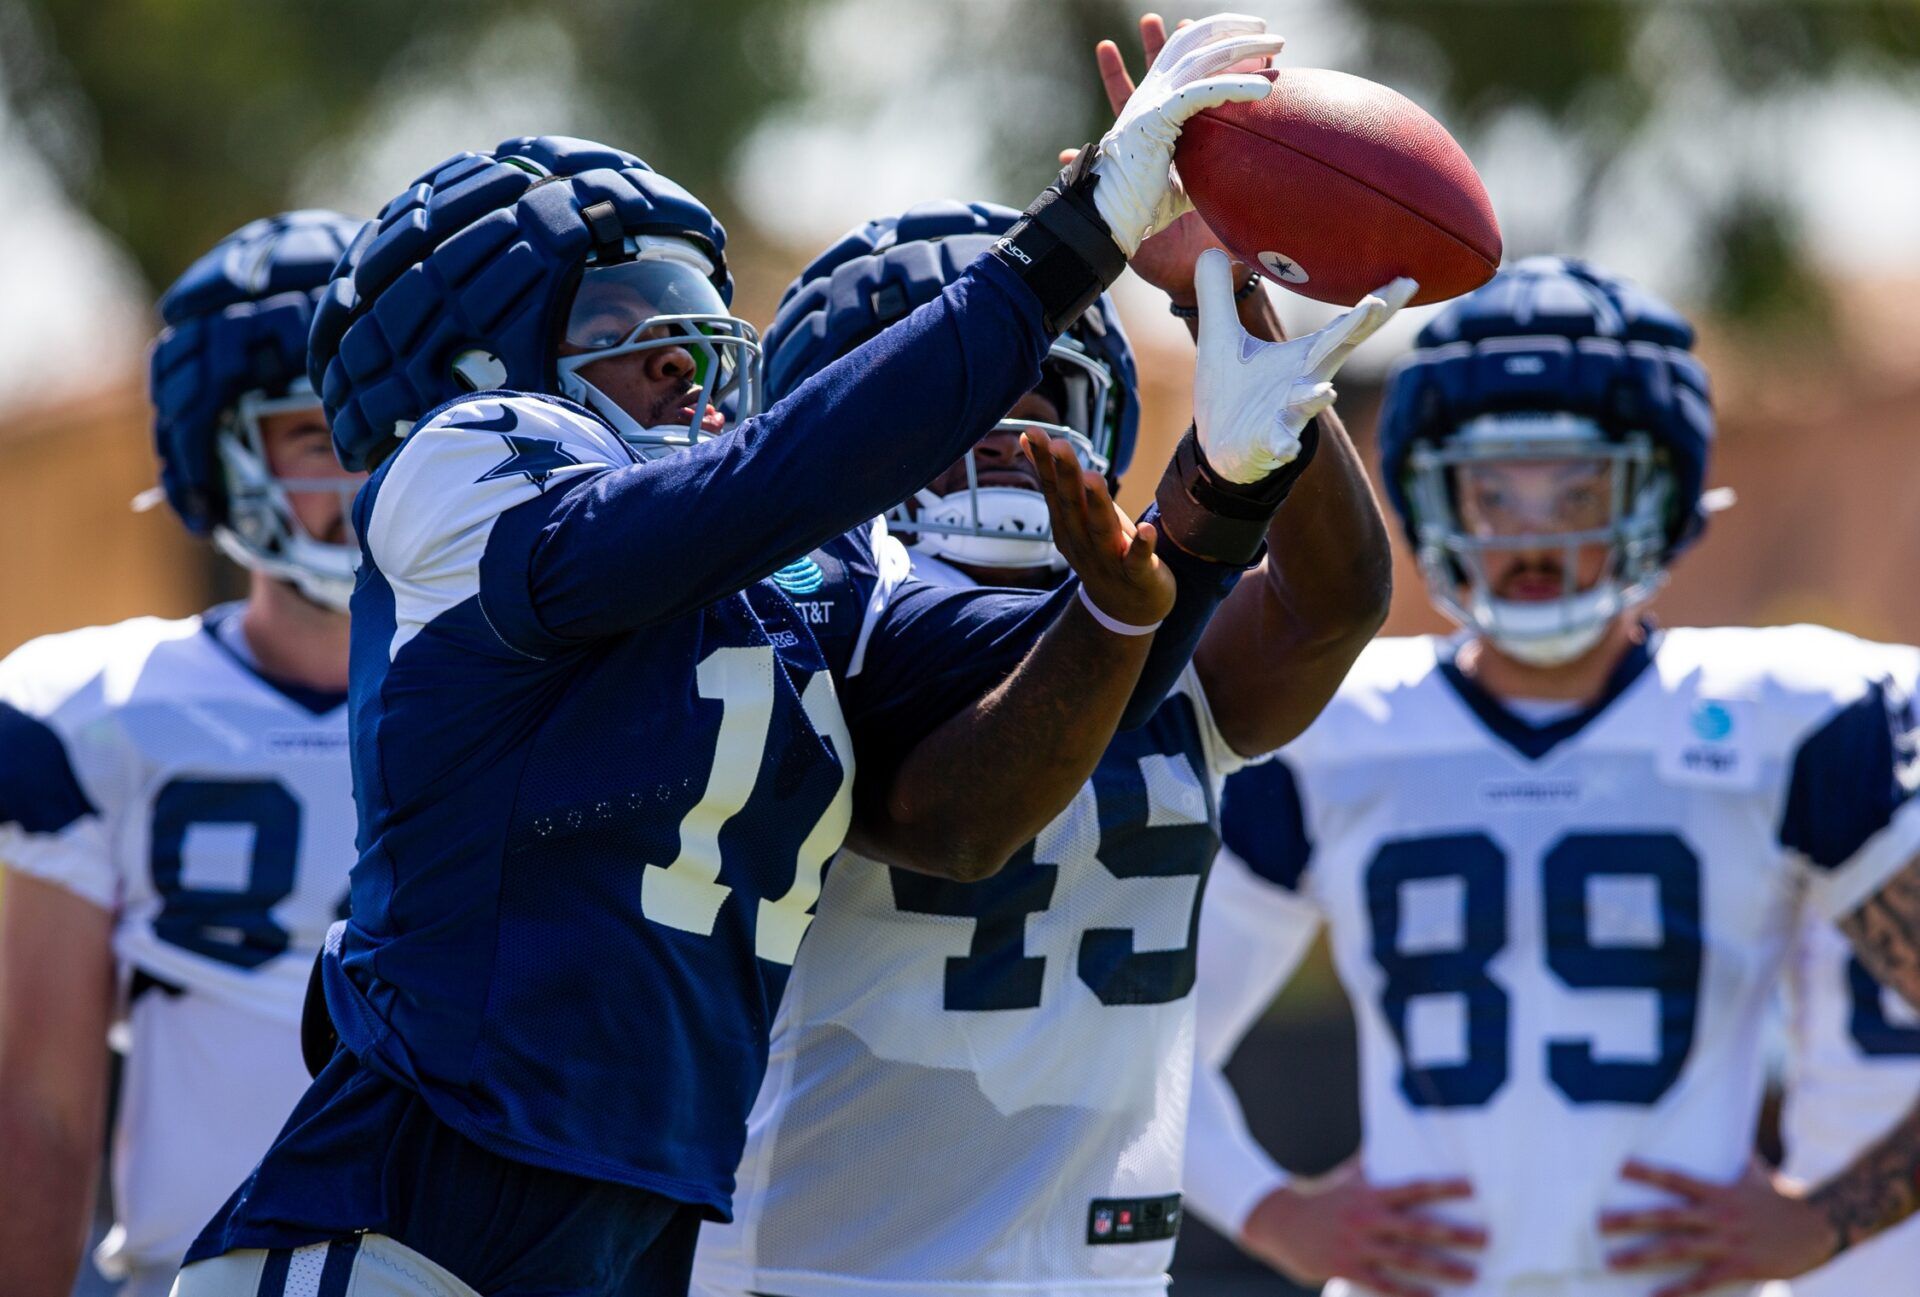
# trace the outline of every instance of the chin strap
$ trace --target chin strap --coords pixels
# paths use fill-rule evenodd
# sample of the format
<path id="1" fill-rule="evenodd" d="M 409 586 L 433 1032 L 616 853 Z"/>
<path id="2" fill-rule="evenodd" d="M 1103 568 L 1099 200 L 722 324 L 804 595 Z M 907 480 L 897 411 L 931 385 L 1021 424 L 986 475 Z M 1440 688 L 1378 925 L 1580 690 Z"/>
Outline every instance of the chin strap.
<path id="1" fill-rule="evenodd" d="M 1319 419 L 1310 420 L 1300 435 L 1301 451 L 1289 463 L 1256 482 L 1243 485 L 1222 479 L 1209 465 L 1192 426 L 1184 436 L 1156 491 L 1161 524 L 1170 540 L 1189 553 L 1212 561 L 1245 566 L 1259 556 L 1270 522 L 1313 457 L 1320 440 Z"/>

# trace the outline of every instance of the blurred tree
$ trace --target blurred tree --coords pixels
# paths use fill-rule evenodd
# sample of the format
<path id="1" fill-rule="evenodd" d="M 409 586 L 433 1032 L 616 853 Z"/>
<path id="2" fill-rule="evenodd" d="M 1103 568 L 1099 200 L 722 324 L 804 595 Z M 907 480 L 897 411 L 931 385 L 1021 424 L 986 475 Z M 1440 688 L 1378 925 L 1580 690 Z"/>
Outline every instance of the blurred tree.
<path id="1" fill-rule="evenodd" d="M 651 162 L 723 207 L 727 162 L 738 141 L 772 108 L 802 88 L 781 77 L 780 35 L 795 29 L 814 0 L 740 0 L 692 5 L 665 0 L 588 0 L 563 6 L 532 6 L 521 0 L 433 0 L 405 5 L 382 0 L 182 0 L 0 0 L 0 75 L 11 111 L 77 202 L 127 248 L 151 285 L 165 284 L 193 256 L 244 220 L 285 205 L 310 156 L 368 130 L 370 113 L 399 96 L 450 83 L 466 95 L 477 88 L 458 84 L 469 56 L 496 32 L 531 17 L 560 29 L 571 47 L 579 97 L 593 105 L 609 139 L 638 141 Z"/>
<path id="2" fill-rule="evenodd" d="M 251 0 L 242 9 L 219 0 L 0 0 L 0 80 L 14 117 L 81 205 L 129 250 L 151 284 L 165 283 L 193 254 L 242 220 L 293 201 L 304 168 L 374 133 L 382 110 L 442 91 L 454 102 L 484 101 L 489 88 L 475 51 L 526 58 L 536 75 L 561 80 L 586 130 L 633 146 L 739 223 L 729 189 L 734 151 L 772 112 L 838 91 L 802 55 L 816 26 L 869 0 L 582 0 L 556 7 L 519 0 Z M 1844 76 L 1911 76 L 1920 66 L 1920 0 L 1766 0 L 1673 4 L 1591 0 L 1341 0 L 1362 29 L 1362 72 L 1414 91 L 1470 140 L 1517 110 L 1546 121 L 1576 171 L 1576 192 L 1544 241 L 1575 249 L 1589 242 L 1627 172 L 1646 162 L 1689 111 L 1712 121 Z M 937 29 L 943 59 L 923 76 L 963 84 L 990 132 L 999 195 L 1022 199 L 1052 174 L 1054 149 L 1096 137 L 1109 118 L 1089 54 L 1097 38 L 1116 37 L 1136 70 L 1141 63 L 1130 0 L 968 0 L 912 8 L 912 21 Z M 1672 163 L 1700 244 L 1701 288 L 1723 307 L 1758 318 L 1810 286 L 1784 181 L 1793 162 L 1750 125 L 1701 178 Z M 551 76 L 537 69 L 553 42 L 522 39 L 525 32 L 556 35 L 566 54 Z M 1279 0 L 1244 0 L 1250 8 L 1284 17 Z"/>
<path id="3" fill-rule="evenodd" d="M 1920 4 L 1910 0 L 1745 0 L 1723 3 L 1626 3 L 1621 0 L 1481 0 L 1447 4 L 1432 0 L 1344 0 L 1363 21 L 1375 74 L 1392 83 L 1434 86 L 1436 112 L 1465 134 L 1488 129 L 1506 112 L 1531 109 L 1555 125 L 1579 161 L 1580 185 L 1555 242 L 1578 249 L 1592 236 L 1624 162 L 1649 148 L 1663 112 L 1691 115 L 1690 130 L 1720 131 L 1727 147 L 1715 155 L 1716 184 L 1710 187 L 1673 177 L 1697 209 L 1703 291 L 1717 310 L 1754 323 L 1821 321 L 1818 279 L 1808 266 L 1786 188 L 1795 161 L 1759 130 L 1738 141 L 1727 124 L 1767 102 L 1847 76 L 1911 77 L 1920 66 Z"/>

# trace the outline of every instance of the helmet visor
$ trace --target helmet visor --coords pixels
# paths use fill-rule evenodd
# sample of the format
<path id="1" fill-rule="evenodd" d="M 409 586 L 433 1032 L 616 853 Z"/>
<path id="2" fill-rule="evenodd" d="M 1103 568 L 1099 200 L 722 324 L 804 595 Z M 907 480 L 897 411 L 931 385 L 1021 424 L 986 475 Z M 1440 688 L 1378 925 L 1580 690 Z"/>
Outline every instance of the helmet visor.
<path id="1" fill-rule="evenodd" d="M 571 347 L 598 352 L 637 340 L 656 316 L 726 316 L 729 310 L 706 275 L 687 261 L 660 258 L 589 267 L 584 273 L 566 322 L 564 338 Z"/>

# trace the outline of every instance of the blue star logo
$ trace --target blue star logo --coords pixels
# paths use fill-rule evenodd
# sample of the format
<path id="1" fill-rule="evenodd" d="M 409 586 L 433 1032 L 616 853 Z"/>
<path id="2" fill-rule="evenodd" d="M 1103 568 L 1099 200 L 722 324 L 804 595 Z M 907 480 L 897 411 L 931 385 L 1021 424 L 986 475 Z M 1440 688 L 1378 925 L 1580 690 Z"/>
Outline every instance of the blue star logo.
<path id="1" fill-rule="evenodd" d="M 509 451 L 508 457 L 477 480 L 481 482 L 523 475 L 536 486 L 543 486 L 560 468 L 581 462 L 556 441 L 542 438 L 502 434 Z"/>

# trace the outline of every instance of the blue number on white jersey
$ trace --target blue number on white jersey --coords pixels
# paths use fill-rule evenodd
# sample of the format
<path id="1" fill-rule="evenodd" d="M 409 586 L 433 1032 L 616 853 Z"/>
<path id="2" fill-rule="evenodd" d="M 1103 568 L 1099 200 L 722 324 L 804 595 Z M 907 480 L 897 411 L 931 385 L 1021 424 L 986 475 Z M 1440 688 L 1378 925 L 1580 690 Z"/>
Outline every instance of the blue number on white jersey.
<path id="1" fill-rule="evenodd" d="M 1701 968 L 1700 869 L 1696 853 L 1671 831 L 1566 835 L 1540 860 L 1545 965 L 1570 990 L 1607 991 L 1639 990 L 1654 995 L 1655 1038 L 1649 1062 L 1599 1060 L 1591 1040 L 1550 1035 L 1545 1043 L 1548 1078 L 1572 1102 L 1656 1103 L 1678 1077 L 1693 1043 Z M 1400 1088 L 1415 1106 L 1474 1106 L 1490 1100 L 1507 1079 L 1510 1021 L 1508 993 L 1487 971 L 1493 956 L 1506 947 L 1507 859 L 1492 839 L 1478 833 L 1392 841 L 1381 846 L 1366 874 L 1374 956 L 1385 976 L 1380 1003 L 1403 1053 Z M 1457 948 L 1407 952 L 1399 948 L 1402 889 L 1410 885 L 1432 886 L 1457 880 L 1463 940 Z M 1458 1062 L 1426 1066 L 1407 1056 L 1406 1018 L 1413 997 L 1459 995 L 1465 1003 L 1467 1058 Z M 1599 887 L 1649 891 L 1658 921 L 1658 939 L 1630 944 L 1597 940 L 1589 897 Z"/>
<path id="2" fill-rule="evenodd" d="M 1151 825 L 1147 813 L 1149 772 L 1171 757 L 1191 757 L 1203 752 L 1190 702 L 1164 708 L 1147 727 L 1116 735 L 1091 782 L 1101 834 L 1094 858 L 1115 879 L 1195 877 L 1186 941 L 1177 949 L 1140 951 L 1131 928 L 1093 927 L 1080 934 L 1075 955 L 1077 976 L 1104 1005 L 1161 1004 L 1183 999 L 1192 989 L 1195 966 L 1195 936 L 1205 874 L 1219 841 L 1212 824 L 1212 789 L 1207 789 L 1206 817 L 1193 822 Z M 1050 908 L 1058 882 L 1059 864 L 1035 854 L 1042 849 L 1038 840 L 1023 847 L 990 881 L 960 884 L 895 869 L 889 871 L 896 905 L 903 912 L 971 918 L 976 923 L 968 955 L 948 959 L 943 1006 L 950 1011 L 1032 1010 L 1041 1004 L 1047 961 L 1026 951 L 1027 919 Z"/>

